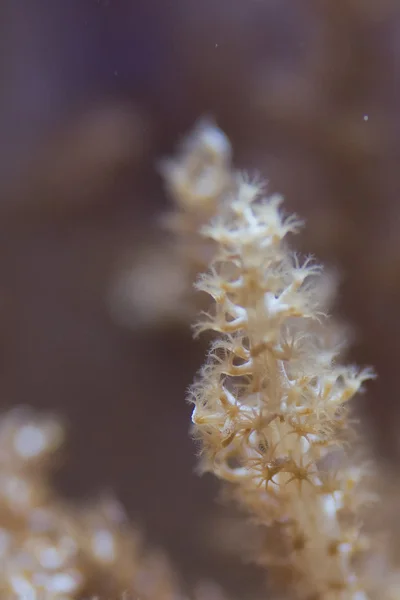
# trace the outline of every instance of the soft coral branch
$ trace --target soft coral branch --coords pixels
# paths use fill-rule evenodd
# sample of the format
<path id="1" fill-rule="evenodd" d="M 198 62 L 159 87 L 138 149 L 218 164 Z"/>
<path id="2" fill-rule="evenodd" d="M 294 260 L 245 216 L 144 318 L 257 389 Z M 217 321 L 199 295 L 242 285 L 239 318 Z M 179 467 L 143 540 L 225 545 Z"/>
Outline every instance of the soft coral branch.
<path id="1" fill-rule="evenodd" d="M 353 434 L 348 415 L 348 402 L 373 375 L 372 370 L 341 366 L 338 361 L 338 347 L 330 347 L 324 310 L 318 303 L 320 267 L 310 259 L 301 260 L 289 250 L 285 241 L 288 234 L 297 232 L 301 224 L 296 217 L 282 215 L 280 197 L 262 198 L 259 185 L 239 177 L 236 191 L 211 224 L 202 229 L 203 235 L 216 244 L 216 253 L 207 273 L 200 277 L 196 287 L 212 297 L 213 305 L 209 314 L 197 325 L 197 331 L 210 330 L 217 334 L 207 361 L 191 391 L 190 400 L 195 404 L 192 418 L 195 435 L 201 442 L 202 466 L 223 480 L 235 484 L 234 494 L 244 508 L 264 527 L 279 529 L 283 555 L 276 556 L 271 546 L 257 557 L 258 562 L 267 565 L 271 574 L 284 569 L 294 595 L 309 600 L 361 600 L 372 597 L 364 566 L 368 555 L 363 539 L 362 522 L 356 510 L 363 500 L 362 484 L 364 468 L 349 467 L 344 442 Z M 341 462 L 337 477 L 329 466 L 339 455 Z"/>

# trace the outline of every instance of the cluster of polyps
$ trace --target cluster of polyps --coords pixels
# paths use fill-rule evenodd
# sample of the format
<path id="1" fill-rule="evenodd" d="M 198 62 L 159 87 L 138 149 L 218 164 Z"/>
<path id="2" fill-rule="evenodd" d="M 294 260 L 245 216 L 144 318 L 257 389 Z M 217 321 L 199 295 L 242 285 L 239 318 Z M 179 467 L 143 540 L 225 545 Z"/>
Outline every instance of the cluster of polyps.
<path id="1" fill-rule="evenodd" d="M 217 250 L 208 272 L 200 280 L 197 287 L 213 297 L 213 307 L 198 325 L 198 331 L 210 329 L 217 334 L 207 362 L 191 391 L 195 436 L 201 440 L 202 466 L 222 479 L 235 484 L 233 492 L 243 506 L 263 525 L 279 531 L 279 545 L 268 546 L 258 557 L 258 561 L 284 573 L 299 598 L 360 600 L 368 597 L 366 575 L 358 570 L 369 547 L 362 534 L 358 510 L 365 498 L 360 486 L 363 469 L 345 466 L 345 444 L 350 430 L 347 403 L 373 373 L 337 364 L 338 348 L 327 345 L 325 318 L 318 302 L 319 268 L 310 260 L 300 261 L 285 245 L 286 234 L 297 232 L 300 222 L 294 217 L 285 218 L 280 209 L 281 197 L 261 198 L 259 185 L 240 179 L 229 209 L 225 206 L 219 217 L 203 230 L 204 235 L 214 241 Z"/>
<path id="2" fill-rule="evenodd" d="M 60 499 L 49 483 L 49 468 L 55 457 L 55 453 L 63 438 L 63 431 L 59 422 L 53 418 L 37 415 L 30 409 L 15 409 L 0 418 L 0 596 L 16 600 L 73 600 L 77 598 L 141 598 L 145 600 L 182 600 L 186 598 L 178 591 L 174 575 L 164 558 L 158 554 L 144 551 L 135 531 L 131 529 L 122 509 L 114 499 L 106 498 L 84 507 L 71 504 Z"/>

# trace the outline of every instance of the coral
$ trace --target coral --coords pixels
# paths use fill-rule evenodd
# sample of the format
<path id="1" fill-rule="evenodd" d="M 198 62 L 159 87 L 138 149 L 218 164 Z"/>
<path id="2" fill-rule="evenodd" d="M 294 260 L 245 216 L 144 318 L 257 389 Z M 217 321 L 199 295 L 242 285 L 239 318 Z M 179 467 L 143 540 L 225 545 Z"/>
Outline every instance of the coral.
<path id="1" fill-rule="evenodd" d="M 185 597 L 178 590 L 176 577 L 162 554 L 143 550 L 140 536 L 129 524 L 119 503 L 110 496 L 82 507 L 62 501 L 51 487 L 48 477 L 50 465 L 63 438 L 63 430 L 59 421 L 51 417 L 37 415 L 29 409 L 16 409 L 3 416 L 0 423 L 0 596 L 10 598 L 39 598 L 63 599 L 105 595 L 111 598 L 126 597 L 163 600 Z"/>
<path id="2" fill-rule="evenodd" d="M 341 366 L 338 358 L 340 346 L 333 342 L 320 299 L 319 286 L 320 267 L 309 258 L 302 260 L 286 246 L 287 235 L 298 231 L 301 222 L 295 217 L 282 215 L 280 196 L 264 197 L 260 185 L 241 177 L 231 201 L 209 225 L 202 228 L 203 235 L 214 242 L 217 250 L 208 270 L 200 279 L 196 287 L 213 298 L 212 308 L 197 324 L 197 333 L 210 329 L 215 335 L 208 359 L 190 393 L 193 410 L 194 433 L 200 444 L 201 467 L 234 486 L 230 493 L 268 533 L 267 542 L 254 559 L 268 569 L 269 577 L 279 590 L 286 586 L 295 597 L 311 600 L 340 599 L 362 600 L 372 597 L 384 597 L 381 586 L 376 596 L 377 574 L 371 577 L 372 545 L 363 529 L 362 510 L 373 498 L 362 482 L 368 472 L 362 463 L 349 462 L 347 446 L 355 436 L 349 417 L 349 401 L 373 375 L 372 370 Z"/>
<path id="3" fill-rule="evenodd" d="M 156 325 L 181 322 L 187 325 L 201 306 L 192 292 L 192 284 L 198 272 L 206 268 L 213 254 L 213 243 L 200 235 L 200 230 L 218 211 L 235 185 L 231 162 L 231 147 L 226 135 L 209 119 L 201 119 L 192 132 L 183 142 L 176 158 L 161 161 L 160 168 L 167 192 L 172 201 L 172 210 L 162 218 L 163 229 L 170 234 L 169 241 L 164 243 L 161 251 L 156 245 L 139 253 L 134 266 L 123 270 L 117 279 L 111 298 L 112 311 L 117 320 L 125 324 L 146 325 Z"/>

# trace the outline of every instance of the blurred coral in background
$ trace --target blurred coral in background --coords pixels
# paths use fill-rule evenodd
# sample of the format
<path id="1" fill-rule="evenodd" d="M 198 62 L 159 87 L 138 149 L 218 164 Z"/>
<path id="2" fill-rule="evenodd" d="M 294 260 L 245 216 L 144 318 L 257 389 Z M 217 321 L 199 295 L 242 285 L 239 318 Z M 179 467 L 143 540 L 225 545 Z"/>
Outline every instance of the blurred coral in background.
<path id="1" fill-rule="evenodd" d="M 1 7 L 0 179 L 1 199 L 0 305 L 1 343 L 0 395 L 4 409 L 22 404 L 62 414 L 69 423 L 70 451 L 55 482 L 64 495 L 83 498 L 112 488 L 134 521 L 142 524 L 150 544 L 164 547 L 189 582 L 208 575 L 238 594 L 257 578 L 251 569 L 232 567 L 232 557 L 210 542 L 216 519 L 213 482 L 192 477 L 195 459 L 187 431 L 189 408 L 183 405 L 184 393 L 202 359 L 203 348 L 191 341 L 189 328 L 153 322 L 130 304 L 129 276 L 140 265 L 152 264 L 156 255 L 161 273 L 171 266 L 161 254 L 169 235 L 157 223 L 170 207 L 156 167 L 202 114 L 213 117 L 226 132 L 235 147 L 234 165 L 269 176 L 269 190 L 283 192 L 287 207 L 307 219 L 307 229 L 300 246 L 340 274 L 339 315 L 354 326 L 353 360 L 375 366 L 378 376 L 361 408 L 369 422 L 371 446 L 389 463 L 398 462 L 397 358 L 400 323 L 397 307 L 400 297 L 399 191 L 400 127 L 400 5 L 394 0 L 180 0 L 170 3 L 159 0 L 3 0 Z M 116 286 L 124 293 L 122 318 L 109 310 Z M 162 299 L 175 297 L 166 283 Z M 183 285 L 177 270 L 173 292 Z"/>

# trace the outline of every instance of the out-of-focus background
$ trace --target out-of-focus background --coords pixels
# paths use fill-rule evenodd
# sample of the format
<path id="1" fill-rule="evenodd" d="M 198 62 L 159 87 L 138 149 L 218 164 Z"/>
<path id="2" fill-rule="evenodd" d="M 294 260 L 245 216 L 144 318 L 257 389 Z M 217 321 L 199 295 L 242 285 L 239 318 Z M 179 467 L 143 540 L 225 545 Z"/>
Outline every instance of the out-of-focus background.
<path id="1" fill-rule="evenodd" d="M 169 206 L 156 167 L 202 114 L 211 115 L 227 133 L 235 148 L 235 165 L 267 175 L 270 190 L 284 193 L 287 207 L 305 217 L 308 226 L 298 243 L 302 250 L 314 253 L 340 275 L 337 314 L 353 325 L 354 341 L 350 359 L 375 366 L 380 377 L 360 403 L 370 445 L 384 461 L 398 460 L 400 321 L 400 5 L 398 0 L 98 0 L 2 0 L 0 10 L 0 135 L 0 395 L 3 408 L 21 403 L 57 411 L 69 422 L 69 447 L 57 484 L 68 496 L 84 497 L 113 488 L 135 521 L 145 528 L 149 542 L 164 547 L 188 581 L 206 575 L 237 591 L 244 577 L 228 555 L 219 553 L 213 530 L 216 486 L 212 479 L 194 476 L 194 447 L 187 435 L 191 409 L 185 405 L 185 391 L 202 360 L 204 345 L 192 341 L 188 327 L 161 328 L 120 323 L 110 311 L 110 291 L 122 265 L 134 264 L 144 247 L 164 241 L 153 223 Z"/>

